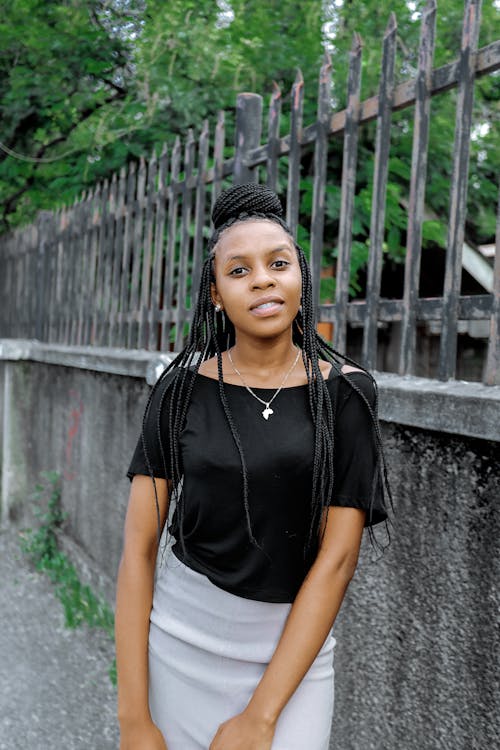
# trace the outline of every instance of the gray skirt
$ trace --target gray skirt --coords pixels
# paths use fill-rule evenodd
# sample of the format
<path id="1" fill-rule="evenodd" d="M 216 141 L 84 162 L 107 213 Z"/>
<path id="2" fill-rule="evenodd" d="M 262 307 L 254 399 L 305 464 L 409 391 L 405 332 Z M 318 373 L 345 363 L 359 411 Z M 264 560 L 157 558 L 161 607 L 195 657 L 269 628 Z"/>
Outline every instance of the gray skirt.
<path id="1" fill-rule="evenodd" d="M 156 577 L 150 623 L 148 648 L 149 672 L 149 701 L 152 718 L 163 734 L 169 750 L 207 750 L 220 724 L 244 710 L 274 653 L 292 604 L 257 601 L 232 594 L 213 584 L 207 577 L 184 564 L 169 549 Z M 331 630 L 315 660 L 279 716 L 271 750 L 328 750 L 334 703 L 334 648 L 336 641 Z"/>

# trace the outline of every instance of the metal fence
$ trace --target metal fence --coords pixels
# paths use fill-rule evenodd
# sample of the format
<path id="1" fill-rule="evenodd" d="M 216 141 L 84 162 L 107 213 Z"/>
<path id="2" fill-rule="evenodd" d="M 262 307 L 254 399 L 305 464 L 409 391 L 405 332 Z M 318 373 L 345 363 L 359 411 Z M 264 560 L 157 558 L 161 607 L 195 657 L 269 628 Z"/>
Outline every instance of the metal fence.
<path id="1" fill-rule="evenodd" d="M 465 8 L 460 56 L 455 62 L 433 70 L 436 0 L 429 0 L 422 15 L 417 76 L 397 86 L 394 82 L 397 23 L 392 13 L 383 39 L 383 57 L 378 95 L 360 102 L 362 45 L 356 33 L 350 54 L 346 110 L 331 111 L 331 62 L 327 54 L 320 72 L 317 119 L 313 124 L 303 127 L 304 82 L 299 71 L 291 92 L 290 133 L 280 138 L 281 93 L 276 87 L 269 102 L 266 144 L 261 146 L 263 113 L 262 98 L 254 93 L 237 96 L 234 156 L 225 159 L 225 117 L 221 111 L 212 137 L 206 122 L 197 142 L 190 130 L 182 147 L 179 138 L 171 149 L 116 174 L 67 209 L 40 213 L 35 224 L 0 238 L 1 292 L 0 337 L 31 337 L 48 342 L 179 350 L 184 343 L 192 313 L 191 290 L 197 290 L 204 244 L 209 227 L 209 211 L 228 177 L 235 183 L 259 180 L 259 168 L 270 188 L 277 189 L 279 160 L 288 159 L 286 218 L 295 236 L 299 219 L 301 157 L 307 147 L 314 149 L 314 179 L 310 235 L 310 261 L 318 322 L 333 324 L 333 346 L 345 351 L 347 324 L 363 326 L 362 361 L 366 368 L 376 367 L 378 326 L 391 321 L 402 324 L 398 367 L 401 374 L 415 373 L 417 322 L 441 320 L 438 379 L 455 378 L 457 353 L 457 324 L 460 319 L 491 321 L 484 383 L 500 383 L 500 204 L 499 200 L 493 293 L 470 296 L 460 294 L 472 114 L 475 78 L 500 69 L 500 40 L 478 50 L 481 0 L 468 0 Z M 442 297 L 418 297 L 431 97 L 452 88 L 457 89 L 455 136 L 450 194 L 444 287 Z M 385 300 L 380 294 L 392 111 L 414 107 L 414 123 L 403 297 Z M 365 300 L 348 300 L 359 128 L 375 119 L 376 123 L 375 162 Z M 320 282 L 324 236 L 326 173 L 331 138 L 344 137 L 335 302 L 320 304 Z"/>

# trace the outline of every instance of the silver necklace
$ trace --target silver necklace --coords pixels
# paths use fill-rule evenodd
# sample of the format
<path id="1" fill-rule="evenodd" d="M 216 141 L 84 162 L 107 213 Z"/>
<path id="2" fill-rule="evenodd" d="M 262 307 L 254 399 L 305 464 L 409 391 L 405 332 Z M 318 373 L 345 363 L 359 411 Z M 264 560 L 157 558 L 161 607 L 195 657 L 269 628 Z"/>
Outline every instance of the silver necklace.
<path id="1" fill-rule="evenodd" d="M 240 372 L 235 366 L 231 356 L 231 349 L 228 350 L 228 356 L 231 364 L 234 370 L 239 376 L 248 392 L 261 403 L 265 405 L 265 408 L 262 412 L 263 417 L 267 420 L 274 412 L 270 407 L 270 405 L 281 390 L 292 371 L 295 367 L 299 358 L 301 349 L 297 347 L 298 351 L 294 362 L 285 376 L 280 386 L 269 401 L 265 401 L 255 394 L 250 387 L 246 384 L 244 379 Z"/>

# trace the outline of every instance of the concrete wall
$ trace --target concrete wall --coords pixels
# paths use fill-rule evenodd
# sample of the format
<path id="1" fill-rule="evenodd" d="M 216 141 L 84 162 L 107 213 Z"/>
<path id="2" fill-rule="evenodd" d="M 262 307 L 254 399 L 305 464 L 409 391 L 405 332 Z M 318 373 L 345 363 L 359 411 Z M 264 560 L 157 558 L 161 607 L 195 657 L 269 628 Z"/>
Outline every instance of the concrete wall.
<path id="1" fill-rule="evenodd" d="M 360 562 L 334 628 L 339 642 L 335 661 L 340 688 L 336 693 L 335 717 L 332 734 L 334 750 L 423 750 L 476 749 L 500 746 L 499 635 L 500 524 L 499 520 L 500 470 L 499 444 L 492 441 L 433 432 L 429 430 L 384 424 L 383 430 L 397 512 L 391 545 L 379 562 L 372 562 L 373 555 L 365 537 Z"/>
<path id="2" fill-rule="evenodd" d="M 84 348 L 83 357 L 77 348 L 39 345 L 35 342 L 18 342 L 3 340 L 0 344 L 0 383 L 3 387 L 0 405 L 2 422 L 1 491 L 0 520 L 2 524 L 14 523 L 19 527 L 30 527 L 35 520 L 33 509 L 35 485 L 45 482 L 40 472 L 51 470 L 61 473 L 62 509 L 69 514 L 64 526 L 67 538 L 60 539 L 92 579 L 97 579 L 112 604 L 114 600 L 114 584 L 122 546 L 122 533 L 130 483 L 125 474 L 139 434 L 142 416 L 155 366 L 162 358 L 149 353 L 114 350 L 113 356 L 106 350 Z M 169 358 L 163 358 L 163 368 Z"/>
<path id="3" fill-rule="evenodd" d="M 331 746 L 335 750 L 472 750 L 500 744 L 499 645 L 498 621 L 500 456 L 500 388 L 461 381 L 442 382 L 375 372 L 379 388 L 379 410 L 396 510 L 391 545 L 377 563 L 366 536 L 363 541 L 360 562 L 333 630 L 337 639 L 335 709 Z M 62 504 L 68 515 L 63 542 L 84 573 L 113 600 L 129 486 L 125 473 L 136 442 L 149 387 L 168 359 L 147 352 L 47 345 L 34 342 L 0 340 L 1 496 L 1 523 L 16 527 L 31 522 L 32 494 L 43 470 L 54 469 L 62 474 Z M 383 529 L 377 528 L 381 542 L 384 538 Z"/>

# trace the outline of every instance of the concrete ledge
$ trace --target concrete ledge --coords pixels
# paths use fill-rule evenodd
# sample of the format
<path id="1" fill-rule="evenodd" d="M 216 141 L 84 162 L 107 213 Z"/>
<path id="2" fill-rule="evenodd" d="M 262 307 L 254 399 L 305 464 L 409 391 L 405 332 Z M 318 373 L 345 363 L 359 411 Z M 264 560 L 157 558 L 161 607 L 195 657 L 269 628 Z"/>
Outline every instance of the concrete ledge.
<path id="1" fill-rule="evenodd" d="M 136 349 L 67 345 L 41 342 L 35 339 L 0 339 L 0 360 L 30 360 L 50 364 L 121 375 L 144 378 L 151 385 L 155 382 L 160 373 L 176 355 L 175 353 L 162 353 Z"/>
<path id="2" fill-rule="evenodd" d="M 403 376 L 391 373 L 372 371 L 379 387 L 379 416 L 381 420 L 443 432 L 480 438 L 489 440 L 500 441 L 500 386 L 489 386 L 475 382 L 452 380 L 444 381 L 407 375 Z"/>
<path id="3" fill-rule="evenodd" d="M 372 371 L 379 387 L 379 415 L 381 420 L 415 427 L 491 440 L 500 441 L 500 386 L 487 386 L 482 383 L 458 380 L 441 381 L 436 379 Z M 150 385 L 154 383 L 162 371 L 176 355 L 139 349 L 64 345 L 41 342 L 35 339 L 0 339 L 0 360 L 28 360 L 63 366 L 142 378 Z"/>

